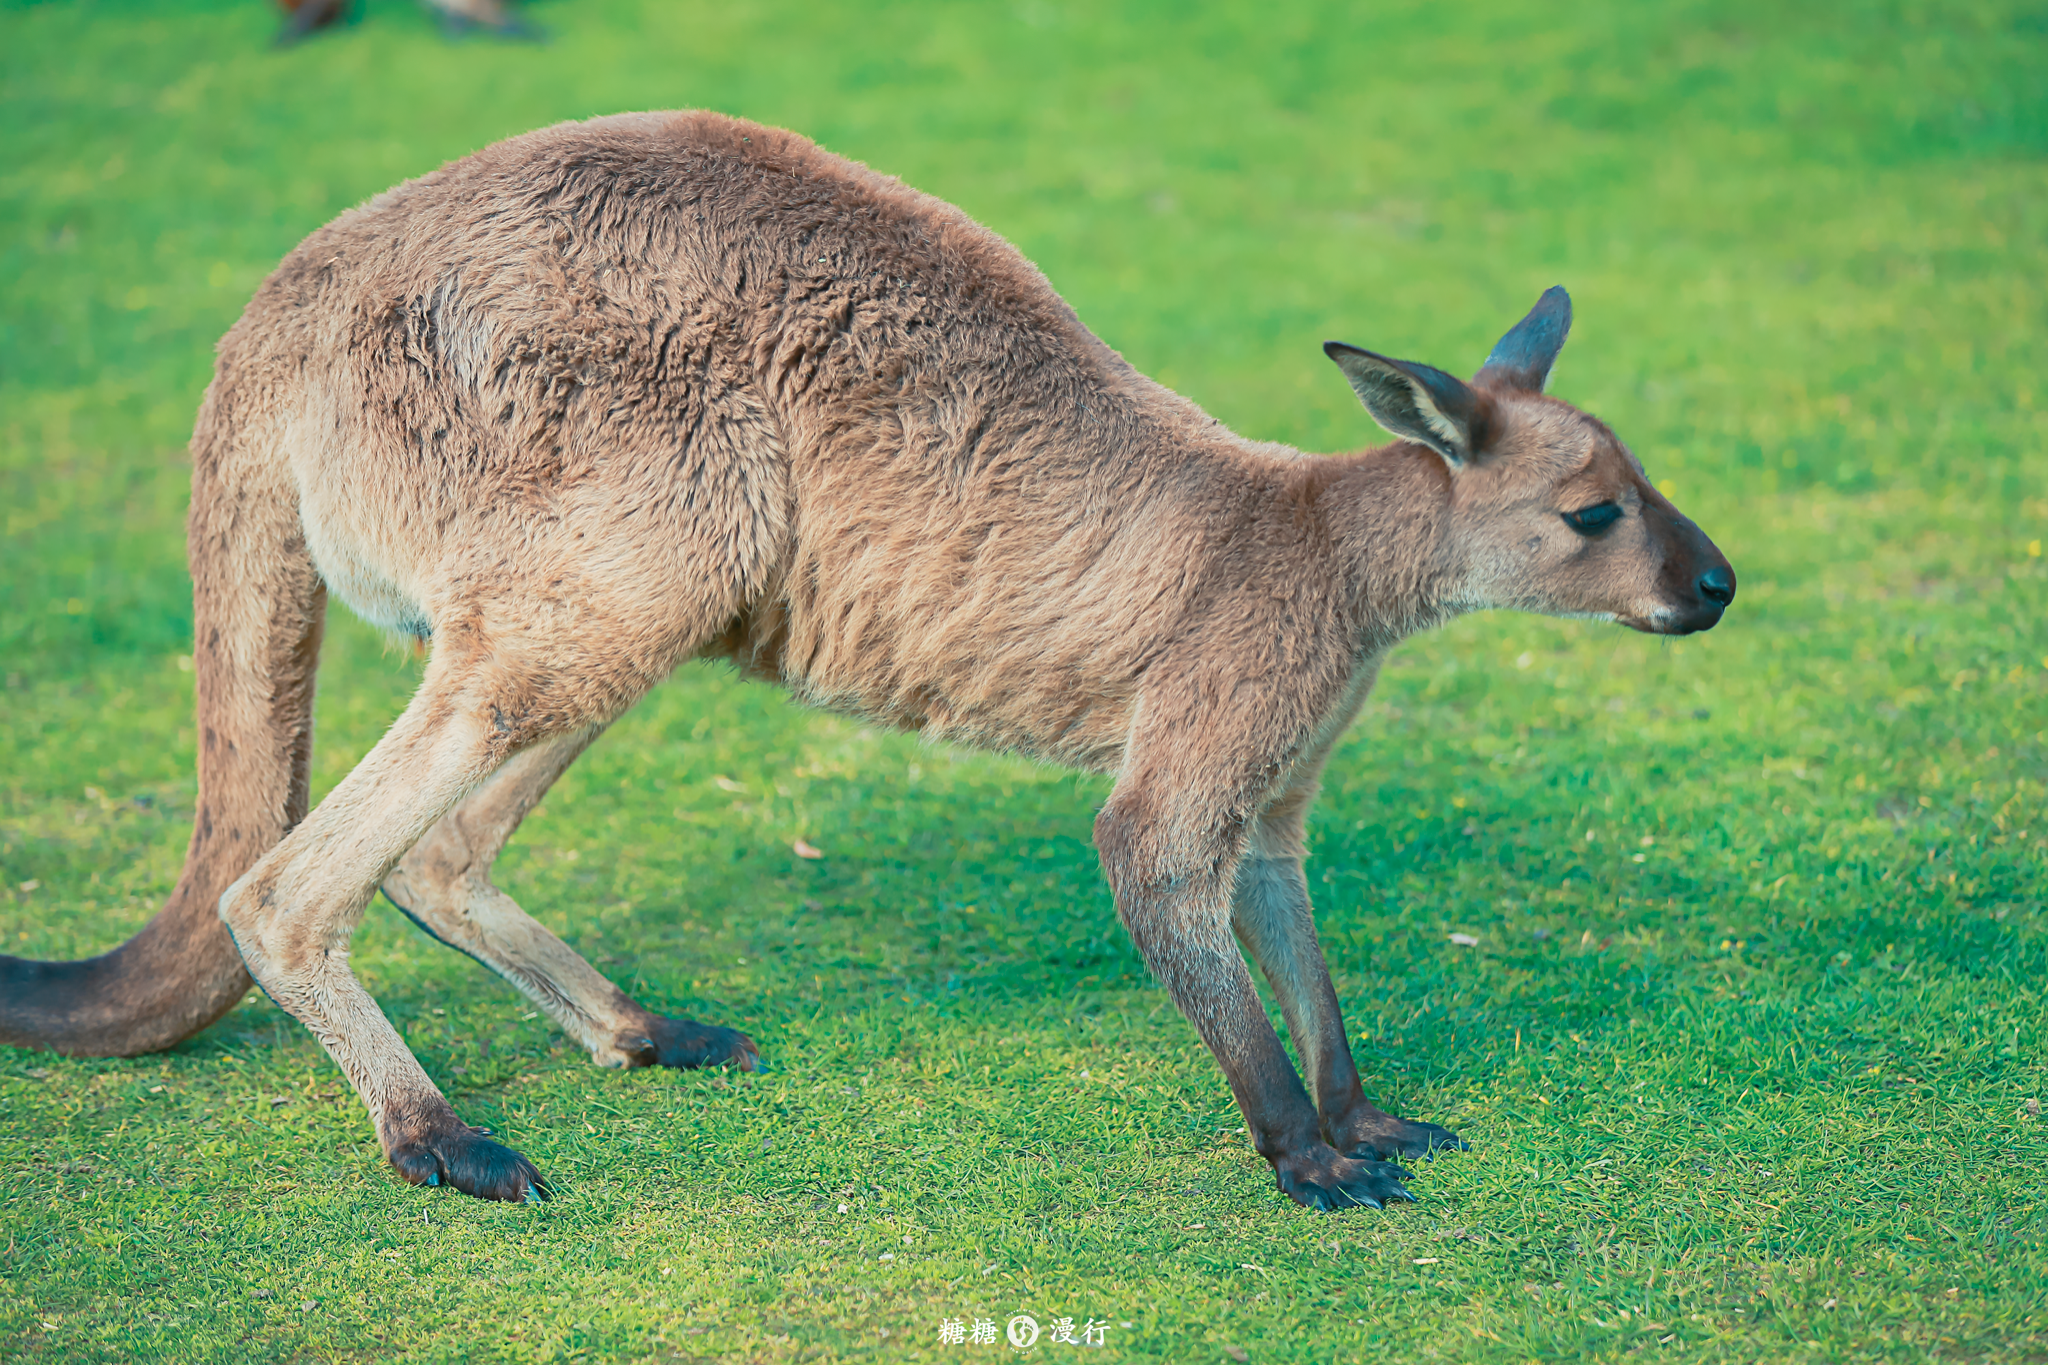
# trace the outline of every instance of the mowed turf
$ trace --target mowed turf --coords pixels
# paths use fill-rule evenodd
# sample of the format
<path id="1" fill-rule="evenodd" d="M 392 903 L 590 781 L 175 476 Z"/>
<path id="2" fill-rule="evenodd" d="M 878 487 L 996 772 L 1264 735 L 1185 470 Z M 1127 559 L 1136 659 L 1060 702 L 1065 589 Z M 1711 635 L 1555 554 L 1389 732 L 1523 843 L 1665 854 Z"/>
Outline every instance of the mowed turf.
<path id="1" fill-rule="evenodd" d="M 413 7 L 371 0 L 361 24 L 281 54 L 259 2 L 0 3 L 0 948 L 45 959 L 100 952 L 141 924 L 174 881 L 194 804 L 184 442 L 217 336 L 282 252 L 342 207 L 494 139 L 555 120 L 634 108 L 708 106 L 791 127 L 961 205 L 1021 246 L 1110 344 L 1244 433 L 1334 451 L 1382 440 L 1317 347 L 1329 337 L 1467 372 L 1546 285 L 1568 285 L 1579 316 L 1552 390 L 1605 417 L 1738 566 L 1741 596 L 1719 630 L 1671 643 L 1584 623 L 1477 617 L 1403 647 L 1334 763 L 1314 821 L 1310 884 L 1368 1090 L 1398 1112 L 1457 1126 L 1473 1149 L 1418 1169 L 1419 1205 L 1322 1217 L 1278 1196 L 1212 1064 L 1125 941 L 1088 841 L 1106 783 L 879 733 L 698 666 L 661 688 L 570 771 L 500 863 L 500 883 L 647 1005 L 748 1029 L 774 1066 L 766 1075 L 596 1072 L 510 989 L 375 903 L 356 938 L 356 968 L 457 1107 L 538 1161 L 560 1197 L 512 1208 L 401 1186 L 383 1166 L 362 1109 L 308 1034 L 258 995 L 168 1055 L 106 1062 L 0 1049 L 0 1357 L 30 1361 L 996 1360 L 977 1323 L 1105 1326 L 1105 1360 L 2039 1360 L 2048 1350 L 2044 1225 L 2043 790 L 2048 780 L 2048 489 L 2042 337 L 2048 318 L 2048 18 L 2037 3 L 1337 4 L 818 4 L 559 0 L 533 7 L 551 45 L 445 44 Z M 402 706 L 417 666 L 335 608 L 319 706 L 316 795 L 336 783 Z"/>

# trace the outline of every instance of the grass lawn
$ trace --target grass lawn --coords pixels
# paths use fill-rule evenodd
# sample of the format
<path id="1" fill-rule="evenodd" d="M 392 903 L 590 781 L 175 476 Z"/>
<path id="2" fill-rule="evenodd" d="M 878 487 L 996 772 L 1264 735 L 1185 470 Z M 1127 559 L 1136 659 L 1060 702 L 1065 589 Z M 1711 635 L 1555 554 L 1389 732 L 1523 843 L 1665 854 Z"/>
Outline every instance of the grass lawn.
<path id="1" fill-rule="evenodd" d="M 647 1005 L 749 1029 L 775 1066 L 767 1075 L 597 1073 L 503 984 L 377 904 L 357 937 L 357 969 L 458 1108 L 539 1162 L 561 1194 L 542 1208 L 493 1206 L 394 1180 L 358 1104 L 310 1036 L 258 995 L 170 1054 L 103 1062 L 0 1049 L 0 1359 L 35 1361 L 995 1360 L 1010 1347 L 940 1342 L 943 1319 L 1109 1324 L 1103 1357 L 1183 1362 L 1420 1359 L 2041 1360 L 2048 1352 L 2048 1127 L 2028 1107 L 2048 1086 L 2042 794 L 2048 786 L 2048 81 L 2048 18 L 2035 0 L 1589 0 L 1568 6 L 1022 0 L 1018 5 L 546 0 L 551 45 L 445 44 L 418 9 L 372 0 L 360 25 L 279 54 L 258 0 L 0 0 L 0 946 L 45 959 L 99 952 L 141 924 L 173 883 L 194 804 L 184 442 L 218 335 L 283 251 L 342 207 L 491 140 L 555 120 L 639 107 L 709 106 L 788 126 L 955 202 L 1020 244 L 1109 343 L 1243 432 L 1330 451 L 1382 440 L 1317 347 L 1326 336 L 1468 372 L 1547 284 L 1569 286 L 1579 318 L 1552 389 L 1606 417 L 1738 566 L 1742 595 L 1716 632 L 1666 643 L 1584 623 L 1478 617 L 1402 648 L 1335 762 L 1312 827 L 1320 923 L 1370 1093 L 1400 1112 L 1457 1126 L 1474 1150 L 1420 1168 L 1417 1205 L 1327 1218 L 1291 1205 L 1243 1139 L 1222 1078 L 1121 934 L 1088 839 L 1106 784 L 808 714 L 715 668 L 686 668 L 572 769 L 504 858 L 500 883 Z M 401 707 L 416 666 L 336 609 L 320 699 L 315 797 L 338 781 Z"/>

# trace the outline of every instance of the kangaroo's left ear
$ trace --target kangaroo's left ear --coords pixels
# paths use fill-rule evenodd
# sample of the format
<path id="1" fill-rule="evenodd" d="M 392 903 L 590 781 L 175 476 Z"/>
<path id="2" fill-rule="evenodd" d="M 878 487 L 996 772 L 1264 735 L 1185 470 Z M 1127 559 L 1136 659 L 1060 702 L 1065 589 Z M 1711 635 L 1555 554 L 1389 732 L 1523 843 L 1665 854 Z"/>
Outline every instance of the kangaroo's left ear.
<path id="1" fill-rule="evenodd" d="M 1340 368 L 1369 412 L 1379 424 L 1394 434 L 1429 445 L 1455 468 L 1472 457 L 1473 422 L 1479 398 L 1462 380 L 1427 365 L 1396 360 L 1330 340 L 1323 345 L 1326 353 Z"/>
<path id="2" fill-rule="evenodd" d="M 1549 374 L 1568 334 L 1572 319 L 1571 302 L 1562 286 L 1554 286 L 1545 291 L 1529 314 L 1499 340 L 1474 382 L 1495 384 L 1501 387 L 1536 393 L 1543 392 Z"/>

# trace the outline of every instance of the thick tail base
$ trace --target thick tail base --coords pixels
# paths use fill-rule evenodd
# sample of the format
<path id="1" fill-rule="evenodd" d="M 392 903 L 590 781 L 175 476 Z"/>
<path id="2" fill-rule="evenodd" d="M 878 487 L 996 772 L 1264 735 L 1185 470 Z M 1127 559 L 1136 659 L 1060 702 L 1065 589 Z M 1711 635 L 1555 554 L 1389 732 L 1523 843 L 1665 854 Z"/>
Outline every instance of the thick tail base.
<path id="1" fill-rule="evenodd" d="M 217 1020 L 244 997 L 252 983 L 225 928 L 209 906 L 197 914 L 182 914 L 175 898 L 144 930 L 112 952 L 81 961 L 47 962 L 0 955 L 0 1043 L 87 1057 L 134 1056 L 169 1048 Z"/>

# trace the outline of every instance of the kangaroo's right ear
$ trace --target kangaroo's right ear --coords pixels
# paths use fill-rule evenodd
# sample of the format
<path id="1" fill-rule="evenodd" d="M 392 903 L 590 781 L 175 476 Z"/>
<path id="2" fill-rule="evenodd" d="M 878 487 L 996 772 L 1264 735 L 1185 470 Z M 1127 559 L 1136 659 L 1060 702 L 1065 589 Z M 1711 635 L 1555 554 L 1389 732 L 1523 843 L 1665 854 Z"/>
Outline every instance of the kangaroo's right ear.
<path id="1" fill-rule="evenodd" d="M 1338 365 L 1372 417 L 1391 433 L 1431 446 L 1453 466 L 1463 465 L 1472 455 L 1472 424 L 1478 404 L 1477 396 L 1465 383 L 1447 373 L 1419 363 L 1399 361 L 1334 341 L 1324 343 L 1325 353 Z"/>

